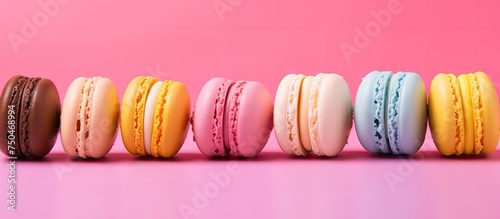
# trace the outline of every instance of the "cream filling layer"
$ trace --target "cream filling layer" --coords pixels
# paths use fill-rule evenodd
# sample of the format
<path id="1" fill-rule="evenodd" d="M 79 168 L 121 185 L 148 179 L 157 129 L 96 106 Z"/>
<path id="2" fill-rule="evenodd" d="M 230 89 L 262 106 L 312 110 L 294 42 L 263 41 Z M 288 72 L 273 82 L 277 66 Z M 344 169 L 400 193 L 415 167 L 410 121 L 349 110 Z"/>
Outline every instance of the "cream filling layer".
<path id="1" fill-rule="evenodd" d="M 144 113 L 144 144 L 147 155 L 151 155 L 151 150 L 152 134 L 154 115 L 155 107 L 158 94 L 162 85 L 162 82 L 156 82 L 151 88 L 146 101 Z"/>

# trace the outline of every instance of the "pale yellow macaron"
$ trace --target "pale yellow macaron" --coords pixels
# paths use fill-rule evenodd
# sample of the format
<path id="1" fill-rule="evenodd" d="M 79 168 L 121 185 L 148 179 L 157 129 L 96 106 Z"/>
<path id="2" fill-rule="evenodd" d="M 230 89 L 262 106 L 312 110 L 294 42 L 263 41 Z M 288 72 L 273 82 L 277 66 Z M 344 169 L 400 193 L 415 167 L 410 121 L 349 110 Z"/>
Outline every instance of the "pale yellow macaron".
<path id="1" fill-rule="evenodd" d="M 495 89 L 489 77 L 484 72 L 478 72 L 474 73 L 461 75 L 457 78 L 454 74 L 439 74 L 433 79 L 430 90 L 429 101 L 429 122 L 433 139 L 439 151 L 445 156 L 467 154 L 488 154 L 493 152 L 496 148 L 499 140 L 500 132 L 500 121 L 498 97 Z"/>

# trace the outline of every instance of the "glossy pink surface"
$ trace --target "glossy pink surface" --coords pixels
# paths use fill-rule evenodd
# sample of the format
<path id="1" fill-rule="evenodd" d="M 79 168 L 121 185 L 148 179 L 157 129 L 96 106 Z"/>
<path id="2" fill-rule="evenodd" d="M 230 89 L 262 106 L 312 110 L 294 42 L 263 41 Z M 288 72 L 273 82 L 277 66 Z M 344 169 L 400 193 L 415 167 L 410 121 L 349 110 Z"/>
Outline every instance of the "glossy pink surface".
<path id="1" fill-rule="evenodd" d="M 310 1 L 258 0 L 108 1 L 77 1 L 61 0 L 49 7 L 38 4 L 54 0 L 33 0 L 29 1 L 1 1 L 0 6 L 0 87 L 14 74 L 47 77 L 55 81 L 62 99 L 71 81 L 80 76 L 88 77 L 98 75 L 109 78 L 116 84 L 120 99 L 128 83 L 139 74 L 182 81 L 189 89 L 193 104 L 204 83 L 214 76 L 261 81 L 274 94 L 282 77 L 291 73 L 314 75 L 320 72 L 331 72 L 341 74 L 349 85 L 353 99 L 362 77 L 373 70 L 412 71 L 420 74 L 428 88 L 434 75 L 441 72 L 467 73 L 482 70 L 490 75 L 498 91 L 500 87 L 500 79 L 498 59 L 500 48 L 500 2 L 491 0 L 481 1 L 467 0 L 454 2 L 443 0 Z M 77 161 L 67 158 L 59 141 L 44 161 L 17 161 L 17 212 L 7 211 L 8 175 L 7 159 L 1 157 L 0 177 L 0 218 L 98 218 L 121 217 L 126 218 L 165 217 L 182 218 L 180 208 L 199 213 L 190 218 L 274 218 L 314 217 L 324 218 L 500 218 L 500 151 L 487 157 L 449 159 L 438 156 L 428 131 L 419 162 L 413 163 L 408 159 L 374 157 L 363 151 L 353 131 L 343 152 L 335 159 L 291 158 L 280 151 L 273 134 L 263 152 L 253 160 L 237 160 L 233 163 L 225 160 L 208 160 L 199 152 L 190 134 L 176 159 L 163 161 L 135 158 L 127 153 L 119 137 L 106 159 L 95 161 Z M 213 179 L 214 174 L 228 178 L 230 182 Z M 399 181 L 392 188 L 386 177 Z M 211 198 L 202 199 L 200 193 Z"/>
<path id="2" fill-rule="evenodd" d="M 113 152 L 101 160 L 85 161 L 69 159 L 61 150 L 54 151 L 41 161 L 17 161 L 18 203 L 17 212 L 8 212 L 5 202 L 0 210 L 1 218 L 25 218 L 37 216 L 48 218 L 87 218 L 92 215 L 96 218 L 118 217 L 123 218 L 184 218 L 180 209 L 190 209 L 195 214 L 188 218 L 396 218 L 499 218 L 498 202 L 500 198 L 500 151 L 486 157 L 453 159 L 440 156 L 428 139 L 422 151 L 410 159 L 395 157 L 378 157 L 363 151 L 352 150 L 355 140 L 351 138 L 351 143 L 337 158 L 323 159 L 312 156 L 305 158 L 293 158 L 280 151 L 272 134 L 270 142 L 261 154 L 254 159 L 246 160 L 210 160 L 200 153 L 192 141 L 188 141 L 173 160 L 164 160 L 136 158 L 128 154 Z M 1 162 L 3 179 L 0 185 L 5 194 L 8 188 L 6 184 L 7 174 L 5 165 L 8 161 L 2 157 Z M 124 147 L 120 142 L 115 147 Z"/>

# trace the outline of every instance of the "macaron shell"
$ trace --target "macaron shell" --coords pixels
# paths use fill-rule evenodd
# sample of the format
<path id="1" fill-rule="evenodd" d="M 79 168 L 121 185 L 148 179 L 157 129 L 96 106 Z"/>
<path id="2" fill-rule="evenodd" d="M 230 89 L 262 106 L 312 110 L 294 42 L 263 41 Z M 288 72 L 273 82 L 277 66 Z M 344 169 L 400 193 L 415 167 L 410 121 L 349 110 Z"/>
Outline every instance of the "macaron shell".
<path id="1" fill-rule="evenodd" d="M 472 154 L 474 150 L 474 138 L 475 134 L 474 127 L 474 121 L 472 103 L 470 84 L 467 74 L 463 74 L 457 77 L 460 85 L 460 90 L 462 102 L 463 109 L 464 127 L 464 154 Z"/>
<path id="2" fill-rule="evenodd" d="M 388 95 L 390 89 L 389 85 L 393 75 L 392 72 L 385 71 L 387 72 L 380 72 L 375 83 L 373 93 L 372 92 L 374 114 L 372 116 L 373 122 L 372 120 L 373 127 L 372 134 L 375 145 L 378 149 L 379 152 L 386 154 L 392 153 L 388 139 L 387 132 L 387 126 L 386 119 L 387 115 Z"/>
<path id="3" fill-rule="evenodd" d="M 285 140 L 283 147 L 291 149 L 292 154 L 299 156 L 304 156 L 308 155 L 310 151 L 306 150 L 303 146 L 300 136 L 300 126 L 299 109 L 301 98 L 300 99 L 302 83 L 305 77 L 304 75 L 300 74 L 287 78 L 291 80 L 285 82 L 288 86 L 285 91 L 286 92 L 285 96 L 280 96 L 281 94 L 276 96 L 276 100 L 282 102 L 277 104 L 285 105 L 285 109 L 284 115 L 285 123 L 285 133 L 279 133 L 282 135 L 280 140 Z M 303 121 L 308 125 L 307 124 L 307 120 Z"/>
<path id="4" fill-rule="evenodd" d="M 359 140 L 362 146 L 368 151 L 372 153 L 379 153 L 379 149 L 375 144 L 373 137 L 373 118 L 374 113 L 373 98 L 372 99 L 375 83 L 377 79 L 379 72 L 371 72 L 363 78 L 361 83 L 357 91 L 355 103 L 354 108 L 354 113 L 355 129 Z"/>
<path id="5" fill-rule="evenodd" d="M 61 142 L 66 153 L 71 156 L 78 156 L 77 149 L 77 124 L 80 101 L 81 101 L 82 89 L 87 79 L 83 77 L 79 77 L 72 82 L 68 88 L 65 95 L 62 106 L 61 121 Z"/>
<path id="6" fill-rule="evenodd" d="M 450 83 L 450 87 L 452 90 L 452 98 L 451 100 L 453 104 L 454 110 L 454 116 L 456 124 L 455 129 L 456 127 L 455 146 L 455 155 L 460 155 L 464 153 L 465 131 L 465 120 L 463 112 L 463 105 L 461 96 L 461 91 L 460 87 L 459 82 L 456 76 L 452 74 L 448 74 L 448 78 Z"/>
<path id="7" fill-rule="evenodd" d="M 348 136 L 352 127 L 352 115 L 353 113 L 351 95 L 347 84 L 341 76 L 334 74 L 319 74 L 314 78 L 321 83 L 313 83 L 310 95 L 310 111 L 309 115 L 311 120 L 311 110 L 313 110 L 313 114 L 317 114 L 317 119 L 315 123 L 313 118 L 309 125 L 312 140 L 316 136 L 318 144 L 312 143 L 312 150 L 319 156 L 336 156 L 344 147 L 347 143 Z M 320 87 L 314 87 L 316 85 Z M 320 148 L 315 148 L 315 146 Z"/>
<path id="8" fill-rule="evenodd" d="M 247 84 L 247 81 L 241 80 L 236 82 L 229 90 L 227 96 L 224 113 L 224 121 L 223 125 L 224 135 L 223 133 L 224 141 L 224 145 L 231 155 L 236 156 L 240 156 L 237 138 L 238 134 L 238 116 L 240 108 L 241 103 L 241 99 L 245 85 Z"/>
<path id="9" fill-rule="evenodd" d="M 452 92 L 447 74 L 439 74 L 434 77 L 431 83 L 429 97 L 429 114 L 428 116 L 432 137 L 439 152 L 445 156 L 449 156 L 455 154 L 455 147 L 456 125 L 454 114 L 454 109 L 452 99 Z"/>
<path id="10" fill-rule="evenodd" d="M 190 97 L 187 89 L 183 83 L 170 81 L 171 82 L 164 82 L 165 88 L 166 87 L 165 83 L 171 83 L 166 91 L 166 94 L 160 90 L 159 97 L 157 100 L 157 106 L 155 109 L 155 116 L 158 109 L 159 110 L 159 102 L 162 96 L 164 100 L 162 105 L 163 109 L 161 114 L 163 118 L 161 122 L 155 117 L 154 122 L 152 147 L 158 142 L 159 156 L 165 158 L 170 158 L 177 154 L 185 140 L 189 126 L 190 116 Z M 161 131 L 161 135 L 155 135 L 155 131 Z M 152 148 L 152 153 L 155 157 L 155 149 Z M 160 136 L 159 140 L 154 136 Z M 159 125 L 159 130 L 155 126 Z"/>
<path id="11" fill-rule="evenodd" d="M 284 77 L 281 81 L 279 85 L 276 93 L 273 112 L 274 116 L 273 120 L 274 126 L 274 130 L 279 147 L 280 146 L 281 150 L 288 154 L 293 155 L 295 154 L 293 150 L 290 142 L 287 135 L 287 115 L 288 99 L 290 91 L 290 86 L 293 80 L 297 75 L 295 74 L 289 74 Z"/>
<path id="12" fill-rule="evenodd" d="M 202 154 L 210 157 L 217 156 L 225 156 L 229 152 L 224 148 L 223 125 L 223 120 L 227 93 L 232 82 L 226 79 L 220 78 L 212 78 L 202 88 L 197 99 L 192 120 L 194 138 L 197 145 Z M 226 86 L 222 85 L 227 81 L 231 83 Z M 223 95 L 220 98 L 219 95 Z M 214 138 L 214 133 L 216 137 Z"/>
<path id="13" fill-rule="evenodd" d="M 481 154 L 483 150 L 484 144 L 484 109 L 482 105 L 481 95 L 480 88 L 479 80 L 477 79 L 477 75 L 473 74 L 468 74 L 469 81 L 471 89 L 472 104 L 473 108 L 474 126 L 475 135 L 474 142 L 474 154 Z"/>
<path id="14" fill-rule="evenodd" d="M 423 80 L 418 74 L 412 73 L 408 73 L 405 78 L 400 92 L 400 96 L 398 130 L 400 146 L 402 154 L 413 154 L 417 152 L 424 142 L 427 125 L 427 110 L 426 89 Z"/>
<path id="15" fill-rule="evenodd" d="M 309 100 L 309 92 L 313 77 L 307 77 L 303 75 L 289 74 L 282 79 L 278 87 L 274 104 L 274 108 L 273 112 L 274 116 L 273 120 L 275 125 L 274 131 L 280 147 L 285 153 L 300 156 L 305 156 L 309 154 L 311 150 L 311 145 L 309 137 L 309 133 L 307 111 Z M 307 78 L 305 90 L 302 85 Z M 310 149 L 308 150 L 302 145 L 306 145 Z"/>
<path id="16" fill-rule="evenodd" d="M 385 134 L 385 113 L 386 98 L 388 87 L 388 81 L 393 74 L 389 72 L 381 72 L 375 71 L 370 73 L 362 79 L 362 81 L 357 91 L 354 109 L 354 117 L 356 133 L 361 144 L 366 150 L 372 153 L 391 153 L 387 140 L 387 136 Z M 386 144 L 381 147 L 376 144 L 375 133 L 377 132 L 381 133 L 381 137 L 380 141 L 385 141 Z M 382 84 L 378 85 L 377 82 L 381 74 L 387 74 L 388 79 Z M 375 122 L 375 113 L 376 111 L 380 111 L 382 119 L 378 121 L 379 126 L 377 128 Z M 376 90 L 379 90 L 380 94 L 376 94 Z M 377 101 L 374 100 L 378 97 Z"/>
<path id="17" fill-rule="evenodd" d="M 93 101 L 92 101 L 95 89 L 95 85 L 97 82 L 98 78 L 88 78 L 83 88 L 83 92 L 81 96 L 80 109 L 79 117 L 80 125 L 79 124 L 80 130 L 77 134 L 78 139 L 76 140 L 80 142 L 80 146 L 77 148 L 80 158 L 89 158 L 91 157 L 89 153 L 91 145 L 89 140 L 90 134 L 90 123 L 92 115 Z"/>
<path id="18" fill-rule="evenodd" d="M 15 76 L 8 80 L 4 88 L 3 87 L 2 95 L 0 99 L 0 124 L 4 124 L 8 124 L 8 115 L 9 105 L 14 105 L 14 112 L 15 122 L 19 121 L 18 115 L 20 114 L 20 108 L 21 97 L 23 92 L 24 86 L 28 78 L 21 76 Z M 16 136 L 14 140 L 15 144 L 15 156 L 21 157 L 22 156 L 20 152 L 18 132 L 17 128 L 20 126 L 17 123 L 15 126 L 15 136 Z M 13 156 L 8 153 L 8 138 L 0 138 L 0 151 L 8 156 Z M 7 125 L 3 126 L 0 126 L 0 133 L 6 133 L 10 130 Z"/>
<path id="19" fill-rule="evenodd" d="M 498 100 L 498 96 L 496 92 L 495 88 L 491 80 L 485 73 L 481 72 L 474 73 L 476 74 L 478 80 L 481 98 L 483 110 L 484 127 L 484 144 L 482 154 L 489 154 L 493 152 L 496 148 L 498 144 L 499 140 L 500 130 L 500 113 Z"/>
<path id="20" fill-rule="evenodd" d="M 52 149 L 56 141 L 60 126 L 61 105 L 58 92 L 56 86 L 51 80 L 42 78 L 38 83 L 32 95 L 31 106 L 29 117 L 29 134 L 30 148 L 31 152 L 29 156 L 39 158 L 48 154 Z"/>
<path id="21" fill-rule="evenodd" d="M 244 157 L 253 157 L 262 151 L 268 140 L 273 127 L 273 100 L 267 88 L 261 83 L 254 81 L 248 81 L 244 87 L 243 92 L 240 98 L 236 124 L 237 126 L 237 131 L 236 139 L 238 150 L 238 155 Z"/>
<path id="22" fill-rule="evenodd" d="M 150 89 L 158 80 L 156 78 L 150 77 L 138 76 L 130 82 L 124 94 L 122 101 L 120 121 L 120 127 L 123 143 L 128 152 L 134 155 L 146 156 L 146 152 L 144 147 L 143 138 L 144 113 L 145 105 Z"/>
<path id="23" fill-rule="evenodd" d="M 391 77 L 387 98 L 386 121 L 385 120 L 386 126 L 387 137 L 389 141 L 389 145 L 393 154 L 403 154 L 402 151 L 399 135 L 399 112 L 401 100 L 401 92 L 406 74 L 402 73 L 397 73 Z"/>
<path id="24" fill-rule="evenodd" d="M 88 150 L 88 154 L 93 158 L 100 158 L 106 155 L 112 147 L 116 139 L 117 133 L 119 114 L 119 101 L 117 91 L 112 81 L 107 78 L 99 78 L 94 87 L 93 95 L 90 99 L 92 103 L 89 125 L 89 136 L 87 140 L 89 145 Z"/>
<path id="25" fill-rule="evenodd" d="M 31 148 L 30 135 L 32 135 L 30 128 L 30 118 L 32 110 L 31 111 L 32 101 L 32 97 L 34 92 L 37 85 L 41 78 L 29 78 L 26 83 L 24 87 L 23 93 L 21 99 L 21 105 L 20 109 L 19 120 L 17 120 L 18 128 L 19 139 L 20 143 L 19 146 L 23 155 L 27 157 L 31 157 Z"/>
<path id="26" fill-rule="evenodd" d="M 309 98 L 312 82 L 314 78 L 313 76 L 308 76 L 303 79 L 300 95 L 299 112 L 299 130 L 301 142 L 305 150 L 309 152 L 313 150 L 312 149 L 309 132 L 308 124 L 309 118 L 308 116 Z"/>
<path id="27" fill-rule="evenodd" d="M 151 155 L 155 157 L 160 157 L 159 152 L 163 142 L 161 142 L 164 132 L 162 129 L 162 124 L 164 124 L 164 120 L 163 113 L 165 109 L 164 107 L 166 103 L 166 97 L 169 91 L 170 86 L 172 85 L 173 81 L 168 80 L 163 82 L 159 91 L 156 99 L 154 112 L 153 117 L 153 122 L 151 148 Z M 149 93 L 148 98 L 150 94 Z"/>

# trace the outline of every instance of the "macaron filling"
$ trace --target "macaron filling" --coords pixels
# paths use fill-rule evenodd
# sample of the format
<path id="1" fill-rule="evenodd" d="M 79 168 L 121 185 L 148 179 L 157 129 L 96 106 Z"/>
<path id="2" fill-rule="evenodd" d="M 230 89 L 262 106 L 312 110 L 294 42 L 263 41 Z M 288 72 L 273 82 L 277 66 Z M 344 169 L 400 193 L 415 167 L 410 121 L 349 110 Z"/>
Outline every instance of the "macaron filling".
<path id="1" fill-rule="evenodd" d="M 237 139 L 237 125 L 238 127 L 237 119 L 239 112 L 242 94 L 244 88 L 247 83 L 246 81 L 240 80 L 235 83 L 230 89 L 235 89 L 234 92 L 235 93 L 231 92 L 233 96 L 228 97 L 230 102 L 225 104 L 230 104 L 228 115 L 225 124 L 227 124 L 227 132 L 225 136 L 227 144 L 225 144 L 225 147 L 230 149 L 230 154 L 235 156 L 239 156 L 238 144 Z"/>
<path id="2" fill-rule="evenodd" d="M 391 153 L 388 140 L 386 136 L 385 123 L 386 103 L 386 99 L 389 82 L 393 74 L 389 72 L 381 72 L 377 77 L 376 83 L 374 87 L 373 97 L 374 111 L 373 134 L 374 138 L 374 142 L 377 148 L 380 153 L 388 154 Z"/>
<path id="3" fill-rule="evenodd" d="M 296 155 L 307 155 L 302 152 L 304 149 L 301 143 L 300 139 L 299 128 L 298 107 L 299 107 L 301 84 L 304 78 L 304 75 L 296 75 L 291 83 L 290 82 L 289 94 L 287 98 L 286 123 L 287 137 L 292 149 Z"/>
<path id="4" fill-rule="evenodd" d="M 318 74 L 314 79 L 312 83 L 312 87 L 309 100 L 309 110 L 308 114 L 309 120 L 309 130 L 311 142 L 311 146 L 314 153 L 319 156 L 323 156 L 324 154 L 319 144 L 318 121 L 319 123 L 318 116 L 318 102 L 321 85 L 321 82 L 325 75 L 323 74 Z"/>
<path id="5" fill-rule="evenodd" d="M 472 96 L 471 92 L 469 79 L 467 74 L 463 74 L 458 77 L 460 92 L 460 96 L 462 103 L 463 108 L 464 128 L 464 154 L 473 154 L 474 150 L 474 119 L 472 103 Z"/>
<path id="6" fill-rule="evenodd" d="M 392 84 L 390 93 L 389 93 L 387 122 L 388 124 L 387 132 L 391 149 L 394 154 L 403 154 L 399 140 L 399 131 L 398 127 L 399 119 L 399 110 L 401 93 L 401 89 L 405 78 L 407 74 L 402 72 L 401 74 L 397 74 L 393 77 L 394 83 Z"/>
<path id="7" fill-rule="evenodd" d="M 211 131 L 212 129 L 212 145 L 214 153 L 218 156 L 224 156 L 227 154 L 227 150 L 224 146 L 223 123 L 224 125 L 224 113 L 227 95 L 230 88 L 234 83 L 230 80 L 224 80 L 221 84 L 217 92 L 217 96 L 215 101 L 213 113 L 213 121 Z"/>
<path id="8" fill-rule="evenodd" d="M 448 80 L 450 84 L 452 99 L 454 115 L 455 123 L 455 134 L 456 132 L 455 139 L 455 155 L 459 155 L 463 154 L 464 150 L 464 133 L 465 135 L 464 126 L 464 120 L 462 110 L 463 110 L 461 96 L 460 87 L 457 79 L 453 74 L 448 74 Z"/>
<path id="9" fill-rule="evenodd" d="M 144 144 L 145 150 L 148 155 L 151 155 L 151 145 L 152 137 L 153 121 L 154 117 L 155 105 L 158 95 L 160 89 L 162 85 L 162 82 L 156 82 L 151 88 L 149 93 L 147 97 L 144 113 Z"/>
<path id="10" fill-rule="evenodd" d="M 468 74 L 471 90 L 472 96 L 472 100 L 474 119 L 475 136 L 474 151 L 475 154 L 480 154 L 482 151 L 485 143 L 484 136 L 483 120 L 484 116 L 484 110 L 482 105 L 480 92 L 478 78 L 476 74 Z"/>
<path id="11" fill-rule="evenodd" d="M 34 90 L 41 78 L 29 78 L 24 87 L 22 99 L 21 115 L 21 119 L 20 126 L 22 126 L 20 129 L 20 140 L 22 144 L 20 146 L 20 150 L 22 155 L 29 157 L 31 156 L 31 153 L 29 137 L 29 120 L 30 112 L 33 96 Z"/>
<path id="12" fill-rule="evenodd" d="M 311 147 L 308 123 L 307 121 L 309 120 L 308 116 L 309 98 L 312 81 L 314 80 L 314 76 L 306 76 L 302 81 L 299 98 L 299 117 L 298 121 L 299 127 L 299 131 L 301 143 L 306 152 L 308 153 L 313 150 Z"/>

